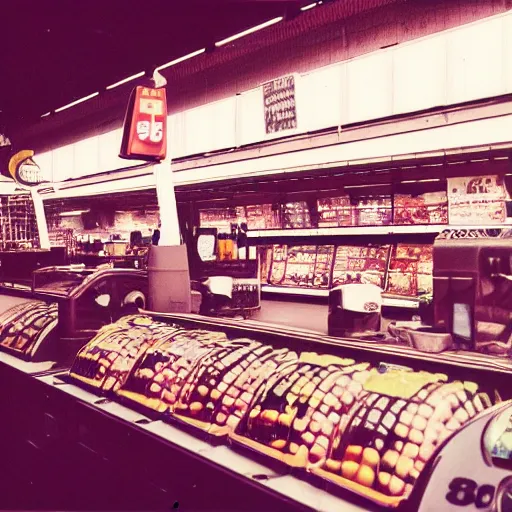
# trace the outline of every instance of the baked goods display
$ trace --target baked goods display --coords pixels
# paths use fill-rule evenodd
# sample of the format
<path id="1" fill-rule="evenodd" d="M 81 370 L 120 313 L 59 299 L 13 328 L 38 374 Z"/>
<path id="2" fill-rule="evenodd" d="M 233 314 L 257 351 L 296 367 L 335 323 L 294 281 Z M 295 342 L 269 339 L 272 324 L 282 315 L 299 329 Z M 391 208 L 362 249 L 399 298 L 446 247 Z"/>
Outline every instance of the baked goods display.
<path id="1" fill-rule="evenodd" d="M 36 300 L 32 300 L 14 306 L 3 313 L 0 317 L 0 347 L 26 357 L 32 357 L 45 339 L 50 335 L 57 326 L 58 316 L 58 308 L 56 303 L 49 304 L 43 301 Z"/>
<path id="2" fill-rule="evenodd" d="M 162 341 L 147 351 L 143 358 L 138 361 L 118 393 L 123 397 L 154 411 L 168 413 L 173 412 L 186 381 L 202 358 L 214 350 L 218 350 L 223 346 L 218 343 L 229 341 L 224 333 L 196 330 L 186 331 L 180 330 L 167 339 Z"/>
<path id="3" fill-rule="evenodd" d="M 145 317 L 140 314 L 123 318 L 115 323 L 103 327 L 92 340 L 79 351 L 71 368 L 70 373 L 71 377 L 103 392 L 115 391 L 121 387 L 137 360 L 149 348 L 157 342 L 162 342 L 173 335 L 178 330 L 169 325 L 152 321 L 149 317 Z"/>
<path id="4" fill-rule="evenodd" d="M 394 367 L 377 368 L 367 362 L 336 356 L 305 352 L 298 354 L 285 348 L 279 349 L 252 339 L 229 339 L 226 333 L 166 326 L 139 315 L 123 319 L 113 326 L 106 328 L 82 350 L 70 376 L 82 383 L 97 379 L 97 387 L 112 390 L 123 402 L 148 408 L 161 419 L 188 425 L 217 437 L 230 437 L 230 442 L 349 489 L 382 505 L 395 506 L 408 497 L 420 475 L 440 445 L 480 412 L 492 405 L 488 395 L 476 383 L 451 380 L 447 375 Z M 96 353 L 102 346 L 101 360 L 112 361 L 103 372 L 96 370 L 85 379 L 83 375 L 88 355 Z M 118 350 L 123 338 L 140 340 Z M 131 337 L 130 330 L 139 333 Z"/>

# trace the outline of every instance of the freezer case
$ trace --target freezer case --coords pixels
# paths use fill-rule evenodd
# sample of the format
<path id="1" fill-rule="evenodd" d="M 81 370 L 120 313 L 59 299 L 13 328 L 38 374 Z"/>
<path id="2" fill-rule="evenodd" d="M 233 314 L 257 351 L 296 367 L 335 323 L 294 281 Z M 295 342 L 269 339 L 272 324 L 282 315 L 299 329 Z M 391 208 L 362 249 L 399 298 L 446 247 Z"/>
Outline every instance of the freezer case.
<path id="1" fill-rule="evenodd" d="M 449 450 L 451 464 L 467 465 L 467 450 L 459 439 L 470 439 L 470 431 L 483 437 L 487 426 L 503 411 L 511 412 L 509 385 L 512 367 L 504 361 L 482 356 L 479 364 L 456 354 L 424 357 L 411 349 L 387 349 L 377 344 L 322 337 L 250 322 L 244 324 L 189 315 L 152 315 L 147 313 L 125 319 L 105 329 L 79 352 L 69 375 L 74 382 L 114 399 L 151 417 L 186 429 L 217 444 L 224 444 L 242 452 L 249 458 L 276 464 L 299 482 L 305 480 L 334 494 L 355 495 L 366 503 L 365 510 L 376 508 L 401 508 L 431 510 L 432 486 L 446 460 L 444 453 Z M 481 479 L 495 482 L 495 492 L 484 500 L 481 508 L 491 510 L 507 477 L 512 477 L 509 458 L 499 464 L 491 457 L 480 453 L 481 445 L 467 442 L 472 445 L 471 461 L 481 456 L 490 463 L 482 470 Z M 446 489 L 435 483 L 438 492 L 450 498 L 457 494 L 456 483 L 443 481 Z"/>

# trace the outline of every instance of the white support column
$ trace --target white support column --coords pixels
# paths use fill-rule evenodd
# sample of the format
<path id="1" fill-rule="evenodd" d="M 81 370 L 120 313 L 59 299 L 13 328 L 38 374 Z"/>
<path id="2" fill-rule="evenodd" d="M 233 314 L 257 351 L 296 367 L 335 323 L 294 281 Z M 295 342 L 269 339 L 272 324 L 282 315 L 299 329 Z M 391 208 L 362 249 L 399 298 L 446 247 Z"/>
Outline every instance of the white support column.
<path id="1" fill-rule="evenodd" d="M 174 189 L 173 179 L 170 160 L 166 160 L 155 165 L 153 169 L 154 171 L 161 223 L 159 246 L 175 246 L 180 245 L 181 241 L 176 199 Z"/>
<path id="2" fill-rule="evenodd" d="M 38 230 L 40 246 L 41 249 L 50 249 L 50 243 L 49 236 L 46 219 L 44 208 L 43 201 L 37 190 L 34 187 L 31 191 L 31 194 L 35 212 L 35 214 Z"/>

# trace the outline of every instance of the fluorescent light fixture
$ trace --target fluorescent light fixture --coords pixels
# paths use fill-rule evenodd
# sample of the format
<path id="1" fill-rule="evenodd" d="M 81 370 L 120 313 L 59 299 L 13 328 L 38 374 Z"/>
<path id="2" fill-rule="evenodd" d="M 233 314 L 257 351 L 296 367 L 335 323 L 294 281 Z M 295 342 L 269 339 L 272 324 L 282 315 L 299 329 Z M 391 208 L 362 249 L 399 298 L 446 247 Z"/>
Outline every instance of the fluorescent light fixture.
<path id="1" fill-rule="evenodd" d="M 280 17 L 274 18 L 268 21 L 239 33 L 229 37 L 225 39 L 215 43 L 215 47 L 219 47 L 250 34 L 273 25 L 282 21 L 284 17 Z"/>
<path id="2" fill-rule="evenodd" d="M 43 118 L 48 117 L 51 113 L 52 112 L 48 112 L 46 113 L 41 115 L 40 117 Z"/>
<path id="3" fill-rule="evenodd" d="M 55 110 L 56 113 L 60 112 L 67 109 L 91 99 L 99 95 L 99 92 L 95 92 L 95 93 L 79 99 Z"/>
<path id="4" fill-rule="evenodd" d="M 156 68 L 158 70 L 166 69 L 166 68 L 170 67 L 187 60 L 202 54 L 207 50 L 204 48 L 201 49 L 196 51 L 176 59 L 171 61 Z"/>
<path id="5" fill-rule="evenodd" d="M 507 156 L 504 156 L 500 157 L 494 157 L 494 160 L 507 160 L 510 158 Z"/>
<path id="6" fill-rule="evenodd" d="M 59 215 L 62 217 L 71 217 L 80 215 L 84 213 L 88 213 L 90 210 L 88 209 L 86 210 L 77 210 L 73 211 L 61 212 Z"/>
<path id="7" fill-rule="evenodd" d="M 344 189 L 363 188 L 367 188 L 374 187 L 377 185 L 375 184 L 365 184 L 363 185 L 351 185 L 343 186 Z"/>
<path id="8" fill-rule="evenodd" d="M 411 180 L 406 180 L 399 182 L 403 184 L 412 183 L 420 183 L 435 182 L 439 182 L 442 180 L 438 178 L 432 178 L 434 179 L 429 179 Z"/>
<path id="9" fill-rule="evenodd" d="M 471 159 L 470 162 L 474 163 L 478 162 L 482 162 L 490 160 L 487 158 L 483 158 L 481 159 Z"/>
<path id="10" fill-rule="evenodd" d="M 141 77 L 144 76 L 145 72 L 143 71 L 138 73 L 137 73 L 117 82 L 106 87 L 107 90 L 109 90 L 126 83 L 133 80 Z"/>
<path id="11" fill-rule="evenodd" d="M 301 7 L 301 11 L 306 11 L 311 9 L 317 6 L 318 3 L 316 2 L 314 2 L 305 6 Z"/>

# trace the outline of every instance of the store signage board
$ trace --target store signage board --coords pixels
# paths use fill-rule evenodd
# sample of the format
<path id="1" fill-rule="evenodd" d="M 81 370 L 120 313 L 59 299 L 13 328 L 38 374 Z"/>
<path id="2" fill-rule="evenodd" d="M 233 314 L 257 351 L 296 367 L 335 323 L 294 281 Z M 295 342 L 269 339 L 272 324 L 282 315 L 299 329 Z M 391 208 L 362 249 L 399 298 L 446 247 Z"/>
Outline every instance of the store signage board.
<path id="1" fill-rule="evenodd" d="M 444 512 L 460 510 L 469 512 L 498 510 L 503 511 L 511 509 L 502 506 L 503 501 L 512 490 L 511 482 L 512 452 L 504 455 L 499 449 L 512 419 L 512 405 L 510 401 L 500 404 L 475 419 L 459 432 L 442 447 L 434 463 L 435 468 L 426 486 L 419 508 L 419 512 Z M 495 461 L 499 461 L 497 466 Z"/>
<path id="2" fill-rule="evenodd" d="M 43 183 L 47 183 L 51 182 L 46 172 L 40 168 L 33 158 L 34 156 L 34 151 L 30 150 L 23 150 L 14 154 L 9 160 L 8 167 L 9 176 L 19 185 L 24 188 L 29 188 L 34 187 Z"/>
<path id="3" fill-rule="evenodd" d="M 263 84 L 263 97 L 264 107 L 265 129 L 267 135 L 285 131 L 297 129 L 298 125 L 297 120 L 296 95 L 296 79 L 295 75 L 289 75 Z"/>
<path id="4" fill-rule="evenodd" d="M 154 88 L 138 86 L 132 91 L 125 118 L 121 151 L 119 157 L 126 159 L 132 159 L 158 162 L 165 159 L 167 147 L 167 116 L 166 93 L 165 88 Z"/>
<path id="5" fill-rule="evenodd" d="M 449 221 L 450 225 L 476 225 L 503 224 L 506 220 L 506 192 L 503 179 L 495 174 L 486 176 L 477 176 L 458 178 L 448 178 Z"/>

